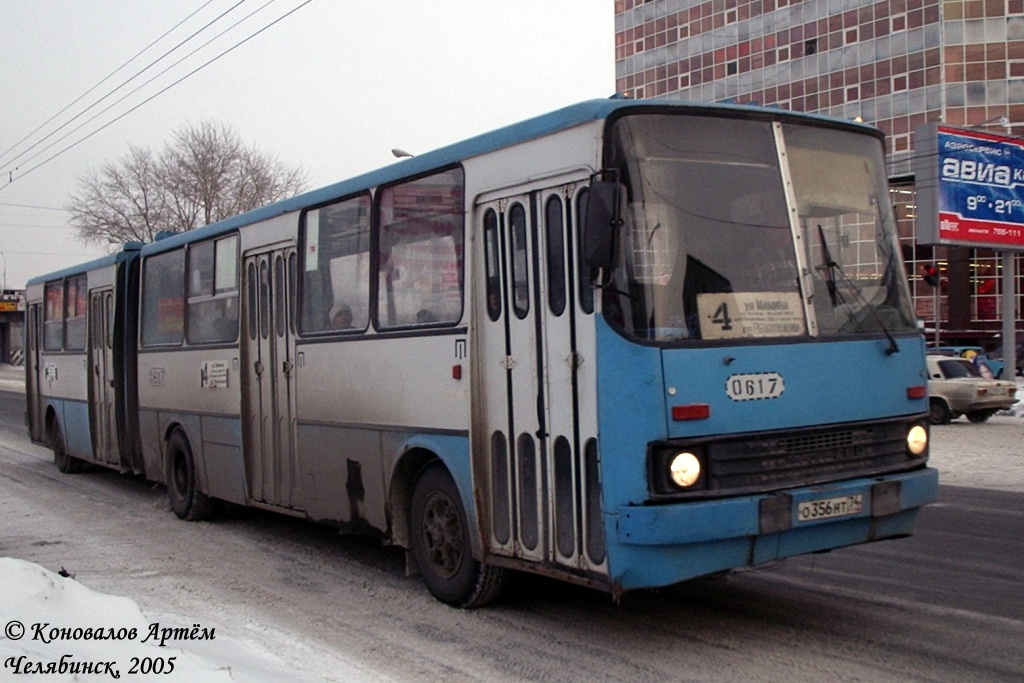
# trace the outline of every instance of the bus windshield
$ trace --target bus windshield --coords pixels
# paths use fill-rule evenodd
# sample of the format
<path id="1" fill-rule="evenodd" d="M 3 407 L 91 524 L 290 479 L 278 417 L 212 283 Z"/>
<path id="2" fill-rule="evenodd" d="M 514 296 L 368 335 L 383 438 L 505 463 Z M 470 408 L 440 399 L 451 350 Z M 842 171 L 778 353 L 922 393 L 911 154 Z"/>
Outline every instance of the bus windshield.
<path id="1" fill-rule="evenodd" d="M 880 145 L 870 136 L 827 128 L 697 116 L 637 115 L 620 118 L 613 127 L 610 165 L 619 170 L 626 192 L 616 268 L 603 288 L 604 313 L 611 324 L 630 336 L 651 341 L 732 340 L 818 336 L 834 337 L 916 330 L 909 294 L 896 249 L 896 239 Z M 787 189 L 783 162 L 793 182 Z"/>

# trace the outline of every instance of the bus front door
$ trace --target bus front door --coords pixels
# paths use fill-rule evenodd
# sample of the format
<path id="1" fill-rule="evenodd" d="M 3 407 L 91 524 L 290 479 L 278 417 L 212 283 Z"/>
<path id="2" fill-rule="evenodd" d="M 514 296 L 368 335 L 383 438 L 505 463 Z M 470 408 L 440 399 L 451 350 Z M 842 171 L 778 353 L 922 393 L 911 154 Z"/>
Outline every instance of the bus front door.
<path id="1" fill-rule="evenodd" d="M 244 395 L 246 468 L 252 500 L 270 505 L 294 509 L 302 509 L 301 483 L 296 448 L 294 365 L 294 328 L 290 303 L 293 278 L 288 275 L 294 268 L 295 248 L 287 247 L 245 255 L 245 323 L 243 327 L 243 360 L 246 365 Z"/>
<path id="2" fill-rule="evenodd" d="M 91 291 L 89 303 L 88 351 L 89 375 L 89 414 L 94 456 L 97 462 L 116 465 L 120 462 L 116 429 L 114 372 L 112 343 L 113 339 L 113 289 Z"/>
<path id="3" fill-rule="evenodd" d="M 569 185 L 500 199 L 477 207 L 477 231 L 482 233 L 484 254 L 483 296 L 478 297 L 477 319 L 481 321 L 478 337 L 484 424 L 478 450 L 484 450 L 487 466 L 476 470 L 488 478 L 491 553 L 576 567 L 580 566 L 580 478 L 574 374 L 577 356 L 573 344 L 569 268 L 568 207 L 573 185 Z"/>

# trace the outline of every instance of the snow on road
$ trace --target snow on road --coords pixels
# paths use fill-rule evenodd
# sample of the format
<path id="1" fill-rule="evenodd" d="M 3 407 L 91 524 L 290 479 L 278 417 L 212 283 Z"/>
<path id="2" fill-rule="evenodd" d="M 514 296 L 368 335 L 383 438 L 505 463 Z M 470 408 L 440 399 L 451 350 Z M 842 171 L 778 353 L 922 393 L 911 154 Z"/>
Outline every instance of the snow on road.
<path id="1" fill-rule="evenodd" d="M 333 656 L 330 671 L 313 666 L 314 674 L 304 675 L 266 651 L 251 634 L 228 631 L 224 626 L 194 624 L 189 616 L 144 613 L 135 602 L 127 598 L 98 593 L 72 579 L 20 559 L 0 558 L 0 623 L 5 627 L 0 639 L 0 679 L 10 680 L 15 673 L 44 674 L 51 681 L 115 681 L 105 663 L 116 668 L 122 681 L 264 682 L 318 680 L 381 680 L 389 677 Z M 1024 492 L 1024 406 L 1019 405 L 984 424 L 970 424 L 965 418 L 932 430 L 931 465 L 939 469 L 942 484 Z M 19 369 L 0 367 L 0 390 L 24 390 Z M 164 628 L 177 629 L 173 637 L 162 646 L 158 644 Z M 104 639 L 86 638 L 86 633 L 97 635 L 97 628 Z M 165 673 L 159 675 L 155 667 L 162 667 Z"/>

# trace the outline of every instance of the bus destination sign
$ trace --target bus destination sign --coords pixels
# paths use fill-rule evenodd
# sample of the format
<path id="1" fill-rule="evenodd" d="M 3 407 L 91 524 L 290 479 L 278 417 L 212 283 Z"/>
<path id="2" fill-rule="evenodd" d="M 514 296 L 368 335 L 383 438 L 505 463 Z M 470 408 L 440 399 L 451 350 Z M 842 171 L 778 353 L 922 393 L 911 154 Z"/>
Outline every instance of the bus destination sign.
<path id="1" fill-rule="evenodd" d="M 941 126 L 933 123 L 918 130 L 916 175 L 917 179 L 919 242 L 929 244 L 953 244 L 1000 249 L 1024 249 L 1024 141 L 977 131 Z"/>

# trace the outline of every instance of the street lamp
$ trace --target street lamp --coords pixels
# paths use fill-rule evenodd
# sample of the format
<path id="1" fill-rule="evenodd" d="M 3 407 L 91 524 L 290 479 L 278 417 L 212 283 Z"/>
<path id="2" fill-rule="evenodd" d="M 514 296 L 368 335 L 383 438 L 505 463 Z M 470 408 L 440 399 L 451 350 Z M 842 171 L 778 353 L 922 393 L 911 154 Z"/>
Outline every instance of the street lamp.
<path id="1" fill-rule="evenodd" d="M 967 126 L 970 128 L 978 128 L 995 123 L 1002 127 L 1008 131 L 1011 129 L 1012 125 L 1007 116 L 1005 114 L 996 116 L 980 123 Z"/>

